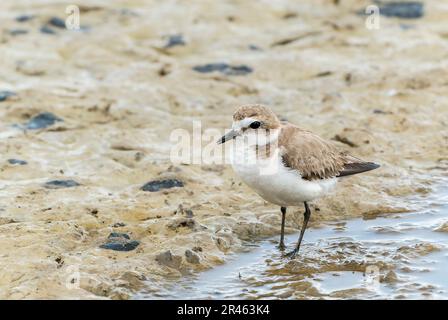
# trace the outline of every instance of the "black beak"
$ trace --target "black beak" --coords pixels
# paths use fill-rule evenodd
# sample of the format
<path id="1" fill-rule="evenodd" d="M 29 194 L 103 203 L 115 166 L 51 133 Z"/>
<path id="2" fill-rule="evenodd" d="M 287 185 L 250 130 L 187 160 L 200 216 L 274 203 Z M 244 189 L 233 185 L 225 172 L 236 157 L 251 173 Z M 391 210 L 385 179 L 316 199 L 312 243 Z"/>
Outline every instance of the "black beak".
<path id="1" fill-rule="evenodd" d="M 217 141 L 217 144 L 222 144 L 229 140 L 236 138 L 239 134 L 237 131 L 233 130 L 231 130 Z"/>

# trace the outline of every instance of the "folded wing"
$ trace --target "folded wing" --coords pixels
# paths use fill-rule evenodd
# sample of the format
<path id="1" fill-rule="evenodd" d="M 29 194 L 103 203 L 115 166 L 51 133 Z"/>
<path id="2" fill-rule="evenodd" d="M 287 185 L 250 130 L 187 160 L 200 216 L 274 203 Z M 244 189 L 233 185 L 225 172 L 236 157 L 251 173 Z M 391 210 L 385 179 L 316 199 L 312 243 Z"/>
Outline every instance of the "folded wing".
<path id="1" fill-rule="evenodd" d="M 368 171 L 378 168 L 380 166 L 371 162 L 367 162 L 339 151 L 335 146 L 309 131 L 304 130 L 290 124 L 286 124 L 282 128 L 279 138 L 279 146 L 282 152 L 282 158 L 285 165 L 290 168 L 299 172 L 303 179 L 310 180 L 323 179 L 346 176 Z"/>

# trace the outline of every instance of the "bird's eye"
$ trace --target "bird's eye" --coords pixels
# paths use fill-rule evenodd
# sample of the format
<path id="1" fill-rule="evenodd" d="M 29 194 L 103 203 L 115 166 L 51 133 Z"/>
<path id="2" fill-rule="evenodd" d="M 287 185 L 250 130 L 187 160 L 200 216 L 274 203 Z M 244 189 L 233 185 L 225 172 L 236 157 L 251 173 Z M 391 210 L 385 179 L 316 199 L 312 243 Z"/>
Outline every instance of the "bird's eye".
<path id="1" fill-rule="evenodd" d="M 261 125 L 262 124 L 258 121 L 255 121 L 250 124 L 250 128 L 255 129 L 259 128 Z"/>

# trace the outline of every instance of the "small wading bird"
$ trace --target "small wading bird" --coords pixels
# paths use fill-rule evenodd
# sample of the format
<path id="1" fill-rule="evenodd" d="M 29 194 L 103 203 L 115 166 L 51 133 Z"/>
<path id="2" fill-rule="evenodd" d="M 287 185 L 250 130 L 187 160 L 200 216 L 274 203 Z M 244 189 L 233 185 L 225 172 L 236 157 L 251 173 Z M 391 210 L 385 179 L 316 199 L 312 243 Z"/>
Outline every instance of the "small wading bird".
<path id="1" fill-rule="evenodd" d="M 304 204 L 305 208 L 303 223 L 297 244 L 294 250 L 286 255 L 293 257 L 298 253 L 311 213 L 308 202 L 321 197 L 330 192 L 337 183 L 338 178 L 377 169 L 379 165 L 372 162 L 367 162 L 337 150 L 336 147 L 313 133 L 286 122 L 281 122 L 269 107 L 261 105 L 245 105 L 238 108 L 233 116 L 232 130 L 217 141 L 218 145 L 234 138 L 236 143 L 233 154 L 232 165 L 234 170 L 241 179 L 264 199 L 269 202 L 280 206 L 282 216 L 279 249 L 284 250 L 284 235 L 286 208 L 290 206 L 298 206 Z"/>

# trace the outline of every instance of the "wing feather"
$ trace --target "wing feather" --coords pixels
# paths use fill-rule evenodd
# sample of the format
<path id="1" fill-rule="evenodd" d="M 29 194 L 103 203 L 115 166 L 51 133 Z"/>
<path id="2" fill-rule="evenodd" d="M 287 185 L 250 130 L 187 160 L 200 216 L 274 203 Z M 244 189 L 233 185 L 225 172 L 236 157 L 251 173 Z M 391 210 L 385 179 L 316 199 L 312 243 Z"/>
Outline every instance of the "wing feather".
<path id="1" fill-rule="evenodd" d="M 278 142 L 282 153 L 282 158 L 285 165 L 290 168 L 298 171 L 301 175 L 303 179 L 309 180 L 324 179 L 355 174 L 375 169 L 379 167 L 379 165 L 356 158 L 344 152 L 340 152 L 335 146 L 309 131 L 301 129 L 291 124 L 284 124 L 280 133 Z"/>

